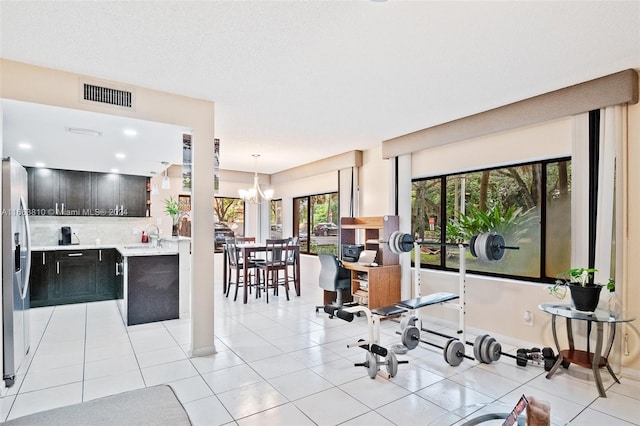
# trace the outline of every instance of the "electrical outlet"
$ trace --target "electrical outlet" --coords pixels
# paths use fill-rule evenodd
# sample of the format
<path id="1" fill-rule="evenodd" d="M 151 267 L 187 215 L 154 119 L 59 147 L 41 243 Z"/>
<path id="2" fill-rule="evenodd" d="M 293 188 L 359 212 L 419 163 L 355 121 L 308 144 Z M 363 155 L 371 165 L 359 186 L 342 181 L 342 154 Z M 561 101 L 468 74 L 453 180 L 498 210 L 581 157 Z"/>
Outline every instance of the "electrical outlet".
<path id="1" fill-rule="evenodd" d="M 524 324 L 532 327 L 534 324 L 534 315 L 530 310 L 529 312 L 528 310 L 524 312 L 523 319 Z"/>

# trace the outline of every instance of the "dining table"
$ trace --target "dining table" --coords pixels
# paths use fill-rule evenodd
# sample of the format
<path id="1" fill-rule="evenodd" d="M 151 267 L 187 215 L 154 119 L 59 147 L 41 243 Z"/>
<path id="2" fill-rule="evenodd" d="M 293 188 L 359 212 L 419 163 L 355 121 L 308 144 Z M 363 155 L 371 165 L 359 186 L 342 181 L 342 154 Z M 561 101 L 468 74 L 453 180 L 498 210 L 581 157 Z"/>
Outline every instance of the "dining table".
<path id="1" fill-rule="evenodd" d="M 267 251 L 267 247 L 265 243 L 258 242 L 254 243 L 239 243 L 235 245 L 242 259 L 248 259 L 258 253 L 265 252 Z M 293 257 L 294 261 L 292 266 L 295 268 L 294 288 L 297 296 L 301 296 L 300 281 L 300 246 L 296 244 L 297 245 L 289 245 L 289 250 L 293 250 Z M 223 293 L 226 293 L 228 269 L 228 257 L 226 244 L 223 247 Z M 243 282 L 248 282 L 249 274 L 248 262 L 243 262 Z M 248 286 L 245 285 L 243 291 L 243 301 L 246 305 L 248 301 Z"/>

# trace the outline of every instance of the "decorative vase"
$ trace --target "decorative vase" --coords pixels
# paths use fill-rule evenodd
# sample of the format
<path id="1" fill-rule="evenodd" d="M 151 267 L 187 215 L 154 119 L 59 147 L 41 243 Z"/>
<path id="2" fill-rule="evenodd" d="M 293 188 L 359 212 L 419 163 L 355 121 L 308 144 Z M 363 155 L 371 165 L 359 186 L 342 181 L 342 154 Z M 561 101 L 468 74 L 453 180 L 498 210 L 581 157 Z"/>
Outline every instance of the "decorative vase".
<path id="1" fill-rule="evenodd" d="M 173 217 L 172 216 L 173 221 L 172 228 L 172 236 L 175 237 L 179 236 L 179 221 L 177 216 Z"/>
<path id="2" fill-rule="evenodd" d="M 579 284 L 569 283 L 568 285 L 570 289 L 573 302 L 576 310 L 591 312 L 595 311 L 599 302 L 599 298 L 602 286 L 593 284 L 587 284 L 583 286 Z"/>

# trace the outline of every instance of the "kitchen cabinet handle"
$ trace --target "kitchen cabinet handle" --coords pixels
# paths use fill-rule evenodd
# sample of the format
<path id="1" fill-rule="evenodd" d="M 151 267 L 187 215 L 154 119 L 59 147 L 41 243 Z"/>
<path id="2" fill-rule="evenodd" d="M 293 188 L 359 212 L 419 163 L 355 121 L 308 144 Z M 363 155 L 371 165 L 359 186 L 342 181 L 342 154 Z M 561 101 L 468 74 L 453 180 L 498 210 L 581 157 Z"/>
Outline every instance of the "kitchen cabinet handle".
<path id="1" fill-rule="evenodd" d="M 46 261 L 45 252 L 42 252 L 42 265 L 46 265 Z"/>
<path id="2" fill-rule="evenodd" d="M 56 261 L 56 273 L 59 274 L 60 272 L 60 268 L 59 261 Z"/>
<path id="3" fill-rule="evenodd" d="M 83 256 L 83 253 L 70 253 L 69 252 L 68 257 L 78 257 Z"/>
<path id="4" fill-rule="evenodd" d="M 99 260 L 101 263 L 102 259 L 102 251 L 100 248 L 99 253 Z"/>

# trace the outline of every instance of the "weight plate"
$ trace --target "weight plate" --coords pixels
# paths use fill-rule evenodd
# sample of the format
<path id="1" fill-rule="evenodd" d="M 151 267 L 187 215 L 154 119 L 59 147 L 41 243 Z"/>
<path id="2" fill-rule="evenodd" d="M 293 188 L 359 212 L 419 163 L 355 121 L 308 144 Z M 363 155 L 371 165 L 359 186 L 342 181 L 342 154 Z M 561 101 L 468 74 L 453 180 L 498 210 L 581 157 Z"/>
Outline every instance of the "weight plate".
<path id="1" fill-rule="evenodd" d="M 396 356 L 393 352 L 389 352 L 386 358 L 386 367 L 390 377 L 395 377 L 397 373 L 398 369 L 398 361 Z"/>
<path id="2" fill-rule="evenodd" d="M 472 256 L 477 258 L 478 257 L 476 252 L 475 249 L 475 244 L 477 237 L 475 234 L 474 236 L 472 236 L 469 244 L 469 248 Z"/>
<path id="3" fill-rule="evenodd" d="M 464 344 L 460 341 L 456 339 L 449 339 L 445 347 L 444 356 L 447 363 L 452 366 L 457 366 L 461 363 L 464 358 L 464 353 L 465 349 Z"/>
<path id="4" fill-rule="evenodd" d="M 483 233 L 478 235 L 475 241 L 475 251 L 477 255 L 478 259 L 485 261 L 489 260 L 488 259 L 487 254 L 487 249 L 486 245 L 487 241 L 488 233 Z"/>
<path id="5" fill-rule="evenodd" d="M 366 355 L 365 366 L 366 366 L 369 377 L 373 379 L 376 377 L 378 369 L 377 358 L 373 353 L 367 351 Z"/>
<path id="6" fill-rule="evenodd" d="M 391 236 L 390 241 L 390 249 L 393 253 L 398 254 L 400 254 L 400 251 L 398 247 L 397 242 L 401 234 L 399 231 L 395 231 Z"/>
<path id="7" fill-rule="evenodd" d="M 528 361 L 525 357 L 521 356 L 517 356 L 516 361 L 517 365 L 522 367 L 526 366 Z"/>
<path id="8" fill-rule="evenodd" d="M 504 251 L 505 242 L 502 236 L 493 232 L 490 245 L 491 246 L 490 253 L 490 257 L 492 261 L 499 261 L 504 255 Z"/>
<path id="9" fill-rule="evenodd" d="M 408 326 L 402 333 L 401 342 L 405 346 L 410 350 L 415 349 L 418 345 L 420 337 L 420 331 L 417 327 L 413 326 Z"/>
<path id="10" fill-rule="evenodd" d="M 501 356 L 501 345 L 499 342 L 495 341 L 489 345 L 489 354 L 490 362 L 495 362 L 499 360 Z"/>
<path id="11" fill-rule="evenodd" d="M 402 318 L 400 322 L 400 330 L 403 331 L 408 327 L 411 326 L 415 326 L 418 320 L 417 316 L 413 315 L 407 315 L 403 317 Z"/>
<path id="12" fill-rule="evenodd" d="M 492 363 L 491 362 L 490 345 L 496 342 L 496 340 L 492 337 L 488 337 L 488 338 L 484 340 L 482 346 L 481 350 L 482 362 L 486 364 Z"/>
<path id="13" fill-rule="evenodd" d="M 401 239 L 404 234 L 399 232 L 394 240 L 394 246 L 397 254 L 401 254 L 402 252 L 400 245 L 400 243 Z"/>
<path id="14" fill-rule="evenodd" d="M 402 252 L 409 252 L 413 249 L 414 240 L 411 234 L 405 234 L 407 233 L 403 234 L 402 235 L 399 246 Z"/>
<path id="15" fill-rule="evenodd" d="M 489 337 L 487 334 L 482 334 L 484 335 L 480 335 L 475 339 L 473 347 L 474 347 L 474 357 L 478 362 L 482 362 L 481 355 L 481 351 L 482 343 L 485 339 Z"/>

